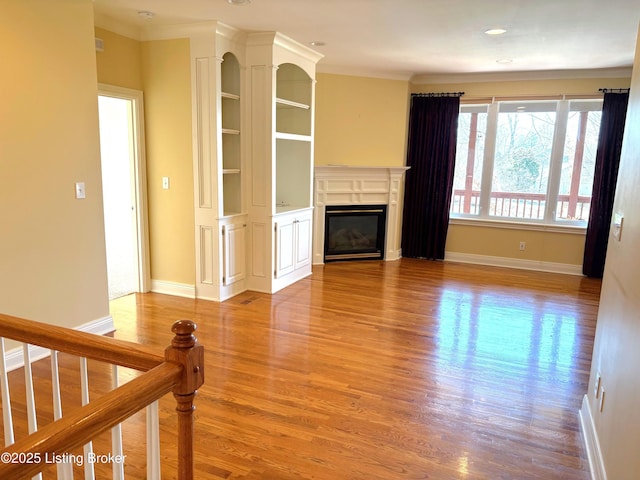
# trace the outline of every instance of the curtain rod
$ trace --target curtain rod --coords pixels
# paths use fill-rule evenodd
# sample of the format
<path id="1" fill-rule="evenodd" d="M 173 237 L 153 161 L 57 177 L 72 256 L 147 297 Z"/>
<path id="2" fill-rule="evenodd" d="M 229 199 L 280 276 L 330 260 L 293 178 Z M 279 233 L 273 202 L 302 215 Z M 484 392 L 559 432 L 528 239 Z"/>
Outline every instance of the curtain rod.
<path id="1" fill-rule="evenodd" d="M 463 93 L 465 92 L 445 92 L 439 93 L 432 92 L 428 93 L 412 93 L 411 95 L 412 97 L 416 96 L 421 97 L 459 97 L 465 94 Z"/>
<path id="2" fill-rule="evenodd" d="M 608 88 L 600 88 L 599 91 L 605 93 L 629 93 L 630 89 L 631 88 L 612 88 L 614 89 Z"/>

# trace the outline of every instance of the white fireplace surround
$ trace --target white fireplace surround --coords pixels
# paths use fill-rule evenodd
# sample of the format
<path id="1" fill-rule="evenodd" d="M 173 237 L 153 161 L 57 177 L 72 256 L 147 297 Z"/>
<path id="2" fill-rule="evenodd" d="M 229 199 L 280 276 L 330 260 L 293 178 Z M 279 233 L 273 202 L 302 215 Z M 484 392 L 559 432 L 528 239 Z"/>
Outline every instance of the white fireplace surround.
<path id="1" fill-rule="evenodd" d="M 325 207 L 329 205 L 387 205 L 384 260 L 389 261 L 401 258 L 401 238 L 402 208 L 404 193 L 404 174 L 409 167 L 368 167 L 332 165 L 328 166 L 315 166 L 313 245 L 313 264 L 324 264 Z"/>

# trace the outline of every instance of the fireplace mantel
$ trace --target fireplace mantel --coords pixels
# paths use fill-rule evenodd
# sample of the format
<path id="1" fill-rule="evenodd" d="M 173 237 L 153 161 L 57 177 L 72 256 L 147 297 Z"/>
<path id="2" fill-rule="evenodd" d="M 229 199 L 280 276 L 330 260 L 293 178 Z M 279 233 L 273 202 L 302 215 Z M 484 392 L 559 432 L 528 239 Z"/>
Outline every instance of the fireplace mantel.
<path id="1" fill-rule="evenodd" d="M 325 205 L 387 205 L 387 221 L 385 237 L 385 260 L 398 260 L 401 256 L 401 249 L 400 244 L 401 238 L 402 206 L 404 193 L 404 174 L 409 167 L 387 167 L 347 166 L 332 165 L 328 166 L 316 166 L 315 171 L 313 245 L 313 264 L 324 264 Z"/>

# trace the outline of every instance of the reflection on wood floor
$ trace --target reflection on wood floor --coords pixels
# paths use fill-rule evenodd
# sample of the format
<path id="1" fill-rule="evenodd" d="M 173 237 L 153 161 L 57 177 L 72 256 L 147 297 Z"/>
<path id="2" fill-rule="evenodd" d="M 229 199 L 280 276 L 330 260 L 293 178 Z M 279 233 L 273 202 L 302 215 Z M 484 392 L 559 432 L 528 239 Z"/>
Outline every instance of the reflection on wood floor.
<path id="1" fill-rule="evenodd" d="M 580 277 L 405 259 L 395 262 L 348 262 L 316 267 L 312 276 L 274 295 L 247 292 L 221 304 L 156 294 L 131 295 L 111 302 L 111 312 L 117 328 L 116 337 L 152 345 L 162 352 L 172 338 L 170 327 L 176 319 L 193 319 L 198 325 L 197 337 L 206 350 L 205 384 L 196 399 L 196 479 L 292 480 L 499 479 L 589 479 L 588 466 L 580 437 L 577 412 L 587 389 L 600 282 Z M 145 479 L 144 412 L 123 424 L 126 479 Z M 175 402 L 170 394 L 160 401 L 163 480 L 176 478 Z M 50 362 L 43 360 L 34 365 L 34 376 L 41 378 L 36 395 L 40 426 L 52 421 Z M 60 371 L 65 411 L 80 404 L 78 360 L 62 356 Z M 24 377 L 19 370 L 10 373 L 16 438 L 26 435 Z M 91 399 L 111 388 L 110 368 L 98 362 L 90 362 Z M 95 452 L 107 453 L 111 446 L 107 433 L 94 441 Z M 110 465 L 96 465 L 96 478 L 110 478 Z M 123 368 L 119 375 L 121 384 L 136 374 Z M 84 478 L 80 466 L 74 466 L 75 478 Z"/>
<path id="2" fill-rule="evenodd" d="M 164 347 L 171 340 L 170 324 L 181 317 L 197 321 L 197 337 L 206 348 L 206 381 L 197 398 L 196 478 L 255 479 L 519 479 L 589 479 L 588 466 L 580 437 L 577 412 L 587 387 L 600 282 L 581 277 L 405 259 L 395 262 L 360 262 L 336 263 L 314 268 L 314 275 L 274 295 L 247 292 L 221 304 L 153 294 L 128 296 L 111 303 L 118 337 Z M 171 398 L 162 403 L 164 466 L 169 479 L 172 474 Z"/>

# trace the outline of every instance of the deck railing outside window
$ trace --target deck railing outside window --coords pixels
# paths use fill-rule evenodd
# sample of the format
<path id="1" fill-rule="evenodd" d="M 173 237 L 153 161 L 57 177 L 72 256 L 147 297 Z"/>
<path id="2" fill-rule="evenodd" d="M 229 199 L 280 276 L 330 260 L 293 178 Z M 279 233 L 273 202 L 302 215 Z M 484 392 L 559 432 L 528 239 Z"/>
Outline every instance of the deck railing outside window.
<path id="1" fill-rule="evenodd" d="M 543 220 L 546 204 L 546 194 L 503 192 L 490 192 L 489 216 L 537 220 Z M 557 195 L 556 218 L 566 220 L 588 221 L 591 200 L 591 196 L 574 196 L 562 195 Z M 455 189 L 453 193 L 451 213 L 458 214 L 479 215 L 480 201 L 480 190 L 467 191 L 460 189 Z"/>

